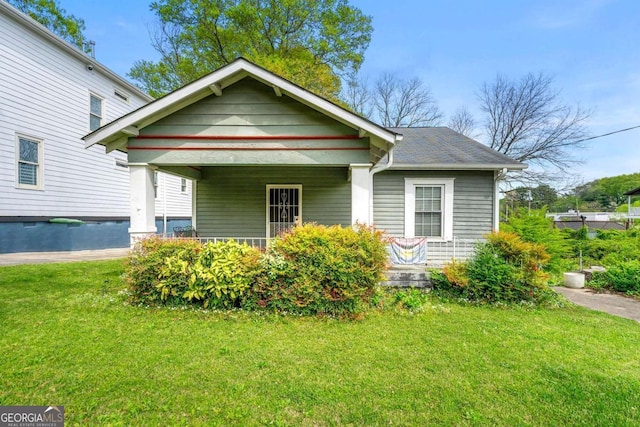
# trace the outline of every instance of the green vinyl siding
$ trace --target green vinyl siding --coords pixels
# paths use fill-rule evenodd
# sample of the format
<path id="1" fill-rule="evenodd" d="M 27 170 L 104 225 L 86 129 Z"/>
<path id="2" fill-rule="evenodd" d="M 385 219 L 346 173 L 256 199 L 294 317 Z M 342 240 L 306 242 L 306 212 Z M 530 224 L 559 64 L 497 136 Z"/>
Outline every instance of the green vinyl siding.
<path id="1" fill-rule="evenodd" d="M 204 167 L 202 171 L 202 180 L 198 181 L 196 215 L 198 235 L 208 237 L 266 237 L 266 185 L 302 185 L 302 221 L 329 225 L 338 224 L 346 226 L 351 224 L 351 184 L 348 180 L 348 168 L 302 167 Z"/>
<path id="2" fill-rule="evenodd" d="M 290 165 L 347 165 L 351 163 L 367 163 L 370 159 L 369 138 L 356 138 L 359 132 L 285 95 L 277 96 L 272 88 L 250 78 L 246 78 L 222 90 L 222 96 L 211 95 L 179 110 L 141 129 L 140 136 L 154 136 L 154 139 L 134 138 L 129 139 L 129 161 L 165 165 L 267 165 L 271 164 Z M 182 136 L 249 137 L 241 140 L 156 138 L 163 136 Z M 263 136 L 272 137 L 302 137 L 299 139 L 255 139 Z M 323 137 L 309 139 L 305 137 Z M 153 146 L 147 150 L 141 148 Z"/>
<path id="3" fill-rule="evenodd" d="M 405 178 L 454 178 L 453 236 L 462 239 L 480 239 L 485 234 L 492 231 L 494 206 L 493 171 L 385 171 L 374 175 L 374 222 L 377 228 L 384 230 L 393 237 L 403 237 L 404 235 Z"/>

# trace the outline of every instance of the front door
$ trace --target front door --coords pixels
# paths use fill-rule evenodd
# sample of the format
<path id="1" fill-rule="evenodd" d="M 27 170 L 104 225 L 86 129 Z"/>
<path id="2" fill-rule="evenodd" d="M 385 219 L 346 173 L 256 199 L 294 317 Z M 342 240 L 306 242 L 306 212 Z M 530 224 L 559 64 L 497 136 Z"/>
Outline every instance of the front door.
<path id="1" fill-rule="evenodd" d="M 267 238 L 275 237 L 289 230 L 294 226 L 301 223 L 301 201 L 302 185 L 267 185 Z"/>

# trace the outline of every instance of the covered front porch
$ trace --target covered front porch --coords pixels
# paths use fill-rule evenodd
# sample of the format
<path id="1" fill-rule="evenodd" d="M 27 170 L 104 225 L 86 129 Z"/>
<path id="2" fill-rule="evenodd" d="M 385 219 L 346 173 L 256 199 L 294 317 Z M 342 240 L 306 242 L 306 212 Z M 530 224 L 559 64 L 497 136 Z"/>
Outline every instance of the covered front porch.
<path id="1" fill-rule="evenodd" d="M 352 164 L 347 166 L 258 166 L 254 165 L 232 166 L 197 166 L 198 181 L 194 181 L 192 223 L 199 238 L 208 239 L 219 239 L 232 238 L 249 241 L 254 245 L 262 246 L 270 239 L 298 224 L 313 222 L 318 224 L 348 226 L 356 223 L 371 224 L 370 212 L 371 188 L 370 164 Z M 131 186 L 131 226 L 130 230 L 132 244 L 142 237 L 156 233 L 155 224 L 153 175 L 156 170 L 175 172 L 176 168 L 137 164 L 130 166 Z"/>

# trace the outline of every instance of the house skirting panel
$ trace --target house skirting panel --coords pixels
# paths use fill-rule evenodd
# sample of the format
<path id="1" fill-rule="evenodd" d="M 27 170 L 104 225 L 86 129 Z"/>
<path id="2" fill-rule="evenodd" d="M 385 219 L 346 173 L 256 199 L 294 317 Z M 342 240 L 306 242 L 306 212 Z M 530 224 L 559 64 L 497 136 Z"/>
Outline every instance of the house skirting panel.
<path id="1" fill-rule="evenodd" d="M 84 220 L 83 224 L 50 223 L 49 218 L 37 217 L 13 217 L 11 218 L 0 218 L 0 253 L 68 251 L 116 248 L 124 248 L 129 247 L 130 240 L 128 230 L 130 226 L 129 218 L 120 217 L 90 218 L 73 218 Z M 167 218 L 167 232 L 172 233 L 174 227 L 182 227 L 191 225 L 191 218 Z M 162 218 L 156 218 L 156 226 L 159 231 L 163 230 L 164 222 Z"/>

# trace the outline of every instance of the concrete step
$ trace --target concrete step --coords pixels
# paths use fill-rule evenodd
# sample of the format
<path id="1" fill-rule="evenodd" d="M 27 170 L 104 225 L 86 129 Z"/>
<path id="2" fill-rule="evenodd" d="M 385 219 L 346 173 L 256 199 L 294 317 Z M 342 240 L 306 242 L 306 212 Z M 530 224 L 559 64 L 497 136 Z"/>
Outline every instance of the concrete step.
<path id="1" fill-rule="evenodd" d="M 432 287 L 430 278 L 425 266 L 393 266 L 385 273 L 387 280 L 381 283 L 383 286 L 404 287 L 423 287 L 428 288 Z"/>

